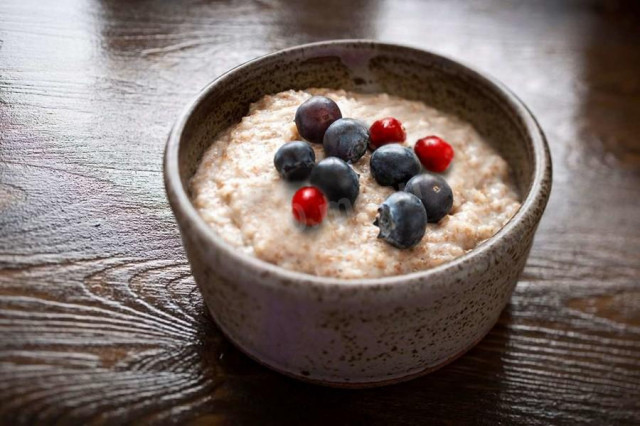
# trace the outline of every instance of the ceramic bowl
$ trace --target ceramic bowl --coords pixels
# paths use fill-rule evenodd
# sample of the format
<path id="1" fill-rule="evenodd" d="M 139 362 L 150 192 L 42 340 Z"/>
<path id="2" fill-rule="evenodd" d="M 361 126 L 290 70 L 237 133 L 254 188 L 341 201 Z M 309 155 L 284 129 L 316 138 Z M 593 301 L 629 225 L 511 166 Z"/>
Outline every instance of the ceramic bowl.
<path id="1" fill-rule="evenodd" d="M 406 380 L 443 366 L 473 347 L 492 328 L 509 299 L 526 262 L 534 234 L 550 194 L 551 164 L 546 140 L 534 118 L 520 100 L 500 83 L 462 64 L 429 52 L 402 46 L 363 40 L 326 41 L 288 49 L 247 62 L 212 81 L 183 111 L 170 133 L 165 154 L 164 175 L 168 198 L 176 218 L 196 282 L 215 321 L 227 337 L 248 356 L 275 370 L 299 379 L 332 386 L 370 387 Z M 510 164 L 523 205 L 516 214 L 497 234 L 468 253 L 441 266 L 411 274 L 373 279 L 345 280 L 293 272 L 236 251 L 199 217 L 189 198 L 188 184 L 202 154 L 219 132 L 240 120 L 248 111 L 249 104 L 268 94 L 312 87 L 340 88 L 360 92 L 383 92 L 416 100 L 455 114 L 472 123 Z"/>

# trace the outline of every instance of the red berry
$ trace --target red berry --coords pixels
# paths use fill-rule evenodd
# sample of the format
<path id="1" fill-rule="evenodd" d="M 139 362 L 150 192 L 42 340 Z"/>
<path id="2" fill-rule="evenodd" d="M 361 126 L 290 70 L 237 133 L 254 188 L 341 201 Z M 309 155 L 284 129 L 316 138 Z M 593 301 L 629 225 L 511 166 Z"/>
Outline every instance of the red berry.
<path id="1" fill-rule="evenodd" d="M 436 136 L 428 136 L 417 141 L 414 147 L 415 153 L 424 167 L 430 171 L 440 173 L 445 171 L 450 164 L 454 156 L 454 151 L 450 144 Z"/>
<path id="2" fill-rule="evenodd" d="M 296 221 L 307 226 L 311 226 L 320 224 L 326 215 L 328 206 L 328 202 L 325 196 L 317 187 L 307 186 L 299 189 L 294 195 L 292 199 L 292 212 Z"/>
<path id="3" fill-rule="evenodd" d="M 404 142 L 406 138 L 406 133 L 400 121 L 392 117 L 388 117 L 375 121 L 369 129 L 370 137 L 370 147 L 374 150 L 380 147 L 380 146 L 395 142 Z"/>

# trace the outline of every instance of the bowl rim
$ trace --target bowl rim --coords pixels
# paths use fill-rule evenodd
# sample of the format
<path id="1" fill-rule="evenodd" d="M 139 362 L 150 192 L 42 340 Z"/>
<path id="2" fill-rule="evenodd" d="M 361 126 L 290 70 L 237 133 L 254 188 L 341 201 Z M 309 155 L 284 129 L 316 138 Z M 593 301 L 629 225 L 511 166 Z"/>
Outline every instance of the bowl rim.
<path id="1" fill-rule="evenodd" d="M 284 288 L 296 283 L 305 287 L 311 285 L 331 289 L 380 288 L 418 281 L 426 285 L 439 280 L 435 279 L 454 270 L 461 270 L 474 259 L 493 250 L 506 237 L 515 233 L 518 227 L 523 225 L 531 215 L 536 216 L 535 208 L 541 209 L 533 226 L 536 226 L 549 198 L 552 178 L 552 166 L 549 149 L 544 133 L 532 113 L 520 99 L 500 81 L 461 62 L 431 51 L 407 45 L 366 39 L 340 39 L 323 41 L 294 46 L 257 57 L 232 68 L 211 81 L 183 108 L 171 129 L 165 147 L 163 172 L 167 196 L 177 221 L 186 220 L 191 224 L 190 231 L 199 233 L 209 245 L 238 261 L 243 267 L 272 274 L 282 280 L 264 279 L 256 281 L 262 284 Z M 234 74 L 276 57 L 305 50 L 338 47 L 348 49 L 350 45 L 400 49 L 412 53 L 431 56 L 461 70 L 501 94 L 506 100 L 510 109 L 520 118 L 531 140 L 535 168 L 532 182 L 527 195 L 515 215 L 494 235 L 463 255 L 432 268 L 405 274 L 371 278 L 350 279 L 315 275 L 287 269 L 242 252 L 224 240 L 204 220 L 193 205 L 181 181 L 179 170 L 179 148 L 186 125 L 192 114 L 208 96 Z"/>

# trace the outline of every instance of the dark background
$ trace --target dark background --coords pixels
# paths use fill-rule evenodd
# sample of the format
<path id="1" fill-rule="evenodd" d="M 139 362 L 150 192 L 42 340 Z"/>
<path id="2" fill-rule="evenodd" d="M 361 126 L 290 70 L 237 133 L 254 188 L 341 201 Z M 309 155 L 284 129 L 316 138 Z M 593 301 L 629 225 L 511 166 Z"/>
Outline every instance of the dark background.
<path id="1" fill-rule="evenodd" d="M 4 0 L 0 2 L 0 418 L 3 423 L 146 423 L 239 424 L 326 423 L 343 424 L 574 423 L 615 424 L 640 422 L 640 1 L 364 1 L 228 1 Z M 193 282 L 163 190 L 161 163 L 165 138 L 180 109 L 202 86 L 227 69 L 260 55 L 297 44 L 333 38 L 371 38 L 429 49 L 468 63 L 508 84 L 534 112 L 548 136 L 554 167 L 554 189 L 527 266 L 508 308 L 487 338 L 465 356 L 440 371 L 405 384 L 367 391 L 332 390 L 298 383 L 257 366 L 227 344 L 207 316 Z"/>

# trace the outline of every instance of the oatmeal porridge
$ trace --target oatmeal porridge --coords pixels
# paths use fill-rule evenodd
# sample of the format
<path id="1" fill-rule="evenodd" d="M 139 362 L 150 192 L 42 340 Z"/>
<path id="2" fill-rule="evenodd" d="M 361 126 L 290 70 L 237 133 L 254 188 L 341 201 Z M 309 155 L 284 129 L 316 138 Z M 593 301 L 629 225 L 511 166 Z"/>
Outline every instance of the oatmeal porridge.
<path id="1" fill-rule="evenodd" d="M 303 91 L 288 91 L 266 96 L 251 106 L 249 112 L 240 122 L 217 135 L 210 148 L 206 151 L 190 184 L 192 201 L 202 218 L 228 243 L 247 254 L 288 269 L 315 275 L 351 279 L 370 278 L 403 274 L 431 268 L 465 254 L 493 235 L 513 216 L 520 206 L 519 199 L 509 175 L 508 165 L 470 125 L 455 116 L 437 110 L 422 103 L 384 94 L 362 94 L 340 90 L 310 89 Z M 337 209 L 329 209 L 326 218 L 320 225 L 307 228 L 296 223 L 291 213 L 291 200 L 298 189 L 308 184 L 308 180 L 289 182 L 283 180 L 274 166 L 274 155 L 283 144 L 302 139 L 293 120 L 298 107 L 313 95 L 326 96 L 337 103 L 343 117 L 353 117 L 368 125 L 383 117 L 394 117 L 401 121 L 406 133 L 406 141 L 400 145 L 412 148 L 416 141 L 428 135 L 438 135 L 449 143 L 455 152 L 455 159 L 442 175 L 453 192 L 453 204 L 449 212 L 436 223 L 428 223 L 424 235 L 417 245 L 404 249 L 399 249 L 379 238 L 380 229 L 374 224 L 381 204 L 397 190 L 392 187 L 380 185 L 371 174 L 370 150 L 350 165 L 359 177 L 359 192 L 352 209 L 346 213 Z M 317 162 L 326 157 L 322 144 L 311 143 Z"/>

